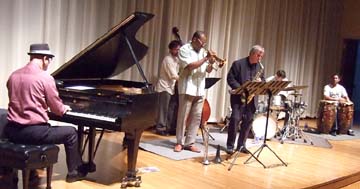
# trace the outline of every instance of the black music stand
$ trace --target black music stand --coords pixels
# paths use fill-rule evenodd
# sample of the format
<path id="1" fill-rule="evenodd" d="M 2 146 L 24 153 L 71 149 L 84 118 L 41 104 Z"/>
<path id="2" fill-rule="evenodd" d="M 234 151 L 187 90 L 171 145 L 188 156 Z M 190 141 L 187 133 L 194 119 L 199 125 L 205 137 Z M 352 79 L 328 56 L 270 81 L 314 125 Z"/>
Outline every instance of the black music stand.
<path id="1" fill-rule="evenodd" d="M 268 94 L 268 107 L 270 104 L 271 98 L 273 94 L 277 94 L 280 90 L 284 89 L 291 81 L 269 81 L 271 82 L 267 82 L 261 89 L 260 87 L 256 94 L 261 95 Z M 287 166 L 288 165 L 266 144 L 267 132 L 268 126 L 268 122 L 270 110 L 269 106 L 267 109 L 267 117 L 266 121 L 264 138 L 263 143 L 260 147 L 260 148 L 256 150 L 253 154 L 254 155 L 250 157 L 244 162 L 244 164 L 248 163 L 251 158 L 252 157 L 255 159 L 266 168 L 268 168 L 258 159 L 264 147 L 266 147 L 281 161 L 283 165 Z M 256 159 L 255 157 L 256 154 Z"/>
<path id="2" fill-rule="evenodd" d="M 238 94 L 245 93 L 246 95 L 246 99 L 247 99 L 249 95 L 263 95 L 267 94 L 269 95 L 268 100 L 268 107 L 270 104 L 271 98 L 273 94 L 277 94 L 280 90 L 286 87 L 290 82 L 291 81 L 281 81 L 259 82 L 250 82 L 250 81 L 245 83 L 239 88 L 234 91 L 234 94 Z M 287 165 L 266 143 L 267 134 L 268 122 L 270 110 L 269 106 L 267 109 L 267 117 L 266 121 L 265 130 L 264 141 L 260 148 L 258 149 L 253 153 L 252 153 L 246 149 L 245 149 L 251 156 L 243 163 L 245 164 L 252 158 L 253 158 L 257 161 L 265 168 L 267 168 L 258 158 L 264 147 L 267 147 L 286 167 Z M 236 160 L 240 154 L 240 151 L 243 149 L 238 149 L 234 158 L 229 168 L 227 169 L 230 171 Z"/>
<path id="3" fill-rule="evenodd" d="M 240 95 L 245 94 L 245 111 L 247 111 L 247 108 L 248 104 L 251 100 L 248 103 L 247 101 L 249 96 L 252 95 L 259 95 L 258 93 L 259 89 L 262 89 L 266 84 L 266 82 L 247 81 L 240 87 L 236 89 L 231 92 L 233 94 L 238 94 Z M 228 171 L 230 171 L 236 160 L 239 156 L 242 149 L 238 146 L 239 149 L 235 152 L 235 156 L 228 169 Z M 258 158 L 254 156 L 254 154 L 249 151 L 245 148 L 245 149 L 251 156 L 252 157 L 265 167 L 266 167 Z M 238 139 L 239 141 L 239 138 Z"/>

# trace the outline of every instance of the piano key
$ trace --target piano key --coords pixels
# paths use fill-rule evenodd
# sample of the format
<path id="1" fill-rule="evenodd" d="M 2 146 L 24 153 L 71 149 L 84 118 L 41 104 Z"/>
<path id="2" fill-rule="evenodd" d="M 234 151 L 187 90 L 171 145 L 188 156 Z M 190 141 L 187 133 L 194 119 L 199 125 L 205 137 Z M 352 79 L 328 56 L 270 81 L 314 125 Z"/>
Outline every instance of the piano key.
<path id="1" fill-rule="evenodd" d="M 76 117 L 88 118 L 97 120 L 111 122 L 115 123 L 117 118 L 112 117 L 108 117 L 94 114 L 83 113 L 79 112 L 68 111 L 67 113 L 66 111 L 66 115 L 70 115 Z"/>

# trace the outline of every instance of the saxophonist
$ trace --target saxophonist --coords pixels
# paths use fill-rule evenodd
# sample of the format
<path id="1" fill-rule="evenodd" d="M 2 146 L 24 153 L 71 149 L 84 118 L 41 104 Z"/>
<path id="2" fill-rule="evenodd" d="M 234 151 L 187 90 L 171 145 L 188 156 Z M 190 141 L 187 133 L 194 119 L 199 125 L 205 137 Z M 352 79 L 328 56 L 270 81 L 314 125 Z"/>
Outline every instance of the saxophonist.
<path id="1" fill-rule="evenodd" d="M 234 153 L 234 143 L 235 141 L 239 123 L 241 121 L 241 125 L 239 137 L 237 142 L 236 151 L 248 154 L 249 152 L 246 148 L 246 140 L 250 131 L 256 109 L 257 103 L 257 97 L 255 97 L 249 101 L 241 94 L 231 94 L 230 101 L 232 111 L 229 125 L 228 130 L 227 145 L 226 152 L 230 154 Z M 233 90 L 238 88 L 247 81 L 265 81 L 263 70 L 264 70 L 260 62 L 264 55 L 265 51 L 263 47 L 259 45 L 254 45 L 250 50 L 248 56 L 240 59 L 233 62 L 231 67 L 227 75 L 227 82 L 230 87 Z"/>

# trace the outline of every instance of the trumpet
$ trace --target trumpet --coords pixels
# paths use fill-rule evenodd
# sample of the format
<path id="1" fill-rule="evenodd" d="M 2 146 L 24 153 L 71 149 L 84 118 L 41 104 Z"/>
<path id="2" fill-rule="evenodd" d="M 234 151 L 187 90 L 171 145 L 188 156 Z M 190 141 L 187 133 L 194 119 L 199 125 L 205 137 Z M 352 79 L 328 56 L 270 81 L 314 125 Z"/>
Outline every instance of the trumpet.
<path id="1" fill-rule="evenodd" d="M 212 63 L 209 64 L 213 64 L 217 63 L 217 67 L 220 68 L 222 68 L 227 62 L 227 60 L 225 59 L 220 58 L 213 53 L 212 51 L 206 50 L 207 54 L 207 56 L 210 58 L 212 58 L 216 61 Z M 213 67 L 216 71 L 218 69 L 216 69 Z"/>

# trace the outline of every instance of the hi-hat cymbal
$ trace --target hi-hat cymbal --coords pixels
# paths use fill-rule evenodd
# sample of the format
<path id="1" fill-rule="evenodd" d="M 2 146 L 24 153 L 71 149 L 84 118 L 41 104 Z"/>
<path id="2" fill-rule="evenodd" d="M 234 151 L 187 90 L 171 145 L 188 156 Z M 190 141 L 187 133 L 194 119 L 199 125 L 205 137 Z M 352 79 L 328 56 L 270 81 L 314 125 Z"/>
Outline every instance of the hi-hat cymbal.
<path id="1" fill-rule="evenodd" d="M 309 86 L 305 85 L 301 86 L 302 85 L 297 86 L 293 85 L 295 86 L 288 87 L 282 90 L 283 91 L 287 91 L 298 90 L 307 88 Z"/>
<path id="2" fill-rule="evenodd" d="M 292 93 L 289 95 L 297 96 L 301 96 L 303 94 L 299 93 Z"/>

